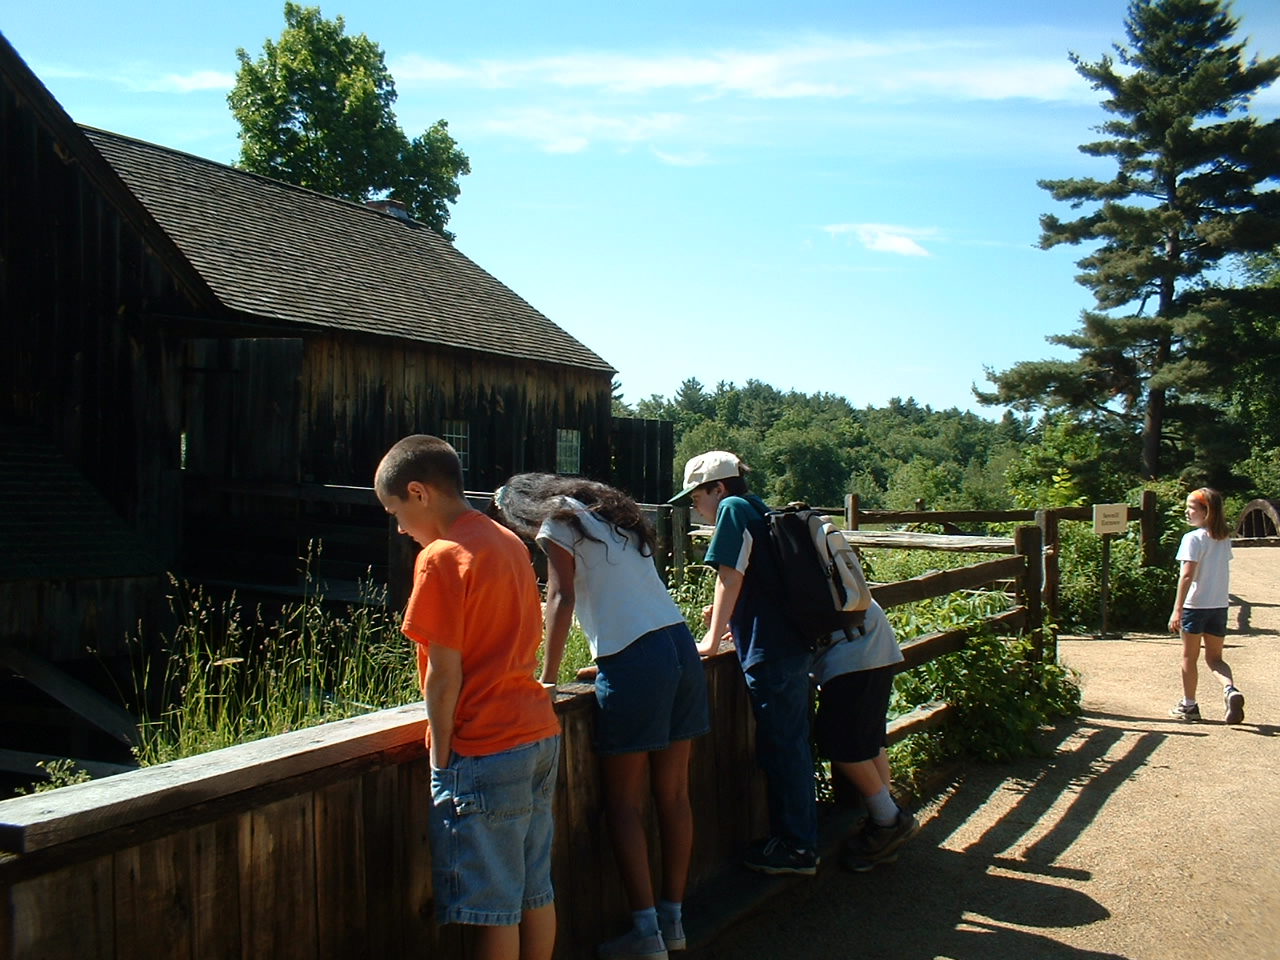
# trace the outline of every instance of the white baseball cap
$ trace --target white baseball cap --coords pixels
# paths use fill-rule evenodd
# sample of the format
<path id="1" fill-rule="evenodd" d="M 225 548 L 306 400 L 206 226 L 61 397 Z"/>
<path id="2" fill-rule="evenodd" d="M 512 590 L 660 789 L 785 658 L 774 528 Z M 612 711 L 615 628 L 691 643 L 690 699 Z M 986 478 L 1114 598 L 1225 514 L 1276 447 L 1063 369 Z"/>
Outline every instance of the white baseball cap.
<path id="1" fill-rule="evenodd" d="M 690 459 L 686 464 L 684 472 L 684 489 L 667 502 L 675 504 L 685 499 L 698 487 L 706 483 L 741 476 L 746 468 L 735 454 L 724 451 L 710 451 Z"/>

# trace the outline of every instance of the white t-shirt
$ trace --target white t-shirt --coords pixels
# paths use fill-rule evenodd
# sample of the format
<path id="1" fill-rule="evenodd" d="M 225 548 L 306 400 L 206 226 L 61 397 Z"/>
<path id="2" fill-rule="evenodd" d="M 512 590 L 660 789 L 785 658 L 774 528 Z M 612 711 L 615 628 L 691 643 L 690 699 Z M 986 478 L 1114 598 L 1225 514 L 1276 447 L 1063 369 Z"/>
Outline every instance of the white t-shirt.
<path id="1" fill-rule="evenodd" d="M 666 626 L 685 621 L 659 577 L 652 557 L 643 555 L 634 534 L 623 534 L 591 512 L 580 501 L 564 498 L 574 509 L 587 532 L 597 539 L 583 538 L 568 522 L 547 520 L 541 525 L 536 538 L 539 542 L 550 541 L 573 553 L 575 563 L 574 583 L 576 612 L 594 659 L 618 652 L 643 635 Z"/>
<path id="2" fill-rule="evenodd" d="M 815 652 L 810 675 L 820 686 L 836 676 L 878 668 L 902 662 L 904 658 L 892 629 L 882 608 L 874 600 L 867 610 L 863 626 L 866 634 L 859 636 L 858 630 L 853 630 L 853 640 L 848 639 L 842 630 L 832 634 L 833 643 Z"/>
<path id="3" fill-rule="evenodd" d="M 1213 609 L 1229 607 L 1229 566 L 1232 556 L 1231 539 L 1215 540 L 1201 527 L 1188 533 L 1182 538 L 1176 559 L 1180 561 L 1194 561 L 1197 565 L 1183 607 L 1191 609 Z"/>

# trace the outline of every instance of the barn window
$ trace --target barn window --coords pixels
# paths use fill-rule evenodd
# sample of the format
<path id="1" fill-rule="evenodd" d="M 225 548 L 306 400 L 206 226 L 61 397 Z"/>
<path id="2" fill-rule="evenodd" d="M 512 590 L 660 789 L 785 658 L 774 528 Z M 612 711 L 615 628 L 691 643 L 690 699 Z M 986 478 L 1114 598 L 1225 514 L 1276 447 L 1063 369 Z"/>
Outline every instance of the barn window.
<path id="1" fill-rule="evenodd" d="M 463 471 L 464 481 L 469 480 L 470 428 L 469 422 L 464 420 L 443 420 L 441 431 L 442 438 L 452 446 L 458 454 Z"/>
<path id="2" fill-rule="evenodd" d="M 558 474 L 580 474 L 581 467 L 580 431 L 571 429 L 557 429 L 557 447 L 556 470 Z"/>

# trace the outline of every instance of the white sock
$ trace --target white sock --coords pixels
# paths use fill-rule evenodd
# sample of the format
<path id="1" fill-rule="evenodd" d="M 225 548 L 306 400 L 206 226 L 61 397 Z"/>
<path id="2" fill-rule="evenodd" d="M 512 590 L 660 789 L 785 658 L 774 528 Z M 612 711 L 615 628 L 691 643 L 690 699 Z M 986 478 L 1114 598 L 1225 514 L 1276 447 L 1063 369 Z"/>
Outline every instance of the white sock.
<path id="1" fill-rule="evenodd" d="M 882 786 L 879 792 L 873 796 L 864 798 L 871 816 L 876 824 L 883 827 L 892 826 L 897 822 L 899 809 L 891 797 L 887 788 Z"/>

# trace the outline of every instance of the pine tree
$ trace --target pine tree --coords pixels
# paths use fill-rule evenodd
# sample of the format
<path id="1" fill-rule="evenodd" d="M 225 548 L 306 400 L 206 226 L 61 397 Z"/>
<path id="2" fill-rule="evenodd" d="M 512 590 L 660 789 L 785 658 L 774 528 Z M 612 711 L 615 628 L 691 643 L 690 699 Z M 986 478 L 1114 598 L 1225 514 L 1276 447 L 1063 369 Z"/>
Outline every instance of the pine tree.
<path id="1" fill-rule="evenodd" d="M 1204 423 L 1217 415 L 1212 400 L 1230 378 L 1231 354 L 1210 342 L 1235 320 L 1218 269 L 1224 259 L 1272 248 L 1280 239 L 1280 121 L 1261 123 L 1247 111 L 1253 96 L 1280 76 L 1280 58 L 1246 60 L 1235 37 L 1239 24 L 1222 0 L 1133 0 L 1125 20 L 1129 44 L 1091 64 L 1072 54 L 1077 71 L 1107 96 L 1100 105 L 1114 117 L 1097 128 L 1107 138 L 1080 146 L 1085 155 L 1115 160 L 1118 172 L 1107 182 L 1090 178 L 1039 181 L 1041 186 L 1074 209 L 1096 204 L 1090 212 L 1065 222 L 1052 214 L 1041 216 L 1041 247 L 1098 242 L 1080 262 L 1078 281 L 1093 292 L 1097 309 L 1084 311 L 1078 331 L 1048 339 L 1079 352 L 1073 361 L 1024 361 L 1001 373 L 987 372 L 997 390 L 977 395 L 984 402 L 1070 411 L 1083 419 L 1119 420 L 1141 434 L 1142 475 L 1155 479 L 1161 472 L 1162 441 L 1171 427 L 1186 447 L 1205 435 Z"/>

